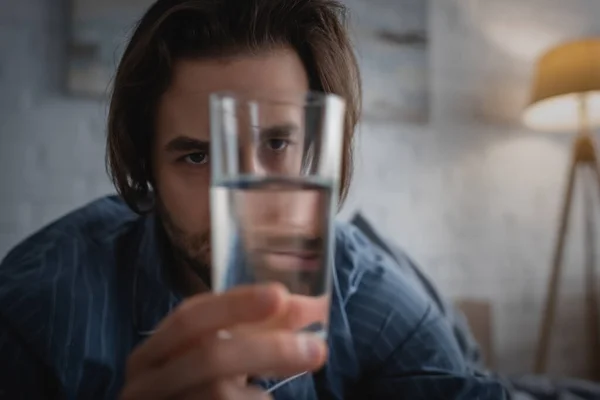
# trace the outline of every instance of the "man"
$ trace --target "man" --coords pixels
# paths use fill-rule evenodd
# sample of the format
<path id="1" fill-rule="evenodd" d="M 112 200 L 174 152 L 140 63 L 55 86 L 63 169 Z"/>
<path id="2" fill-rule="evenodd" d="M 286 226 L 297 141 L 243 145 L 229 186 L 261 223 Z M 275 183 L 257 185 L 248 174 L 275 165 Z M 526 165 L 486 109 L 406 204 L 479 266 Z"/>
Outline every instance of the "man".
<path id="1" fill-rule="evenodd" d="M 352 133 L 359 115 L 359 73 L 342 19 L 344 8 L 333 0 L 159 0 L 149 9 L 136 28 L 116 73 L 108 123 L 108 166 L 121 198 L 103 198 L 44 228 L 11 251 L 0 266 L 0 399 L 264 399 L 270 395 L 277 399 L 503 399 L 505 390 L 496 381 L 470 373 L 449 329 L 426 299 L 379 250 L 373 247 L 357 232 L 343 226 L 337 228 L 334 283 L 328 340 L 293 332 L 312 318 L 310 306 L 276 285 L 239 288 L 218 296 L 209 292 L 209 219 L 208 93 L 221 90 L 298 92 L 311 89 L 339 94 L 347 100 L 342 199 L 350 181 Z M 226 338 L 220 333 L 225 329 L 234 332 Z"/>

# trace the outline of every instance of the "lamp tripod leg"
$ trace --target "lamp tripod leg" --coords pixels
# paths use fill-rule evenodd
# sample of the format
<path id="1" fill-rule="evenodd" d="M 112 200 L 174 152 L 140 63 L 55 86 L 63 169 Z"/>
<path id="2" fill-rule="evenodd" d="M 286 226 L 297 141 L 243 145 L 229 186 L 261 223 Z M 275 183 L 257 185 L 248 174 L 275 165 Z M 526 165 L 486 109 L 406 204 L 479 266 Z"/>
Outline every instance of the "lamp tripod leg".
<path id="1" fill-rule="evenodd" d="M 576 172 L 578 165 L 578 161 L 577 157 L 573 157 L 568 175 L 567 188 L 563 201 L 558 234 L 555 245 L 550 279 L 548 283 L 547 294 L 537 348 L 535 356 L 534 373 L 539 374 L 543 373 L 546 369 L 548 348 L 550 341 L 552 328 L 556 311 L 556 305 L 558 294 L 558 288 L 562 267 L 562 261 L 566 236 L 570 214 L 575 183 Z"/>
<path id="2" fill-rule="evenodd" d="M 598 204 L 598 197 L 594 198 L 593 194 L 590 190 L 586 197 L 586 248 L 587 252 L 586 283 L 586 300 L 588 311 L 588 328 L 591 352 L 590 363 L 590 371 L 594 380 L 600 380 L 600 316 L 598 292 L 598 278 L 596 268 L 596 241 L 594 206 Z M 600 195 L 600 166 L 595 157 L 589 164 L 593 177 L 592 181 Z"/>

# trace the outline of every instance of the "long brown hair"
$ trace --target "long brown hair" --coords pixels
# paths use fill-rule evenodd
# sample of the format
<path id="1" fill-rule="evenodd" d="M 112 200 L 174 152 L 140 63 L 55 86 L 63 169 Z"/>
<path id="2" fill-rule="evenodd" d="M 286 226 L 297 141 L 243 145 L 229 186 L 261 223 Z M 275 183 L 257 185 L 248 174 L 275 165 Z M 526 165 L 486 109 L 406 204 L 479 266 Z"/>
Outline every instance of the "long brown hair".
<path id="1" fill-rule="evenodd" d="M 349 188 L 352 172 L 352 136 L 360 114 L 361 102 L 361 91 L 359 71 L 346 27 L 346 8 L 336 0 L 157 0 L 138 23 L 120 62 L 115 77 L 108 118 L 107 169 L 119 193 L 130 207 L 137 212 L 145 211 L 141 205 L 147 200 L 152 186 L 151 148 L 154 134 L 154 117 L 159 99 L 170 83 L 174 63 L 181 59 L 197 59 L 260 52 L 284 45 L 292 47 L 299 55 L 308 73 L 312 90 L 338 94 L 346 99 L 347 105 L 340 200 L 344 201 Z"/>

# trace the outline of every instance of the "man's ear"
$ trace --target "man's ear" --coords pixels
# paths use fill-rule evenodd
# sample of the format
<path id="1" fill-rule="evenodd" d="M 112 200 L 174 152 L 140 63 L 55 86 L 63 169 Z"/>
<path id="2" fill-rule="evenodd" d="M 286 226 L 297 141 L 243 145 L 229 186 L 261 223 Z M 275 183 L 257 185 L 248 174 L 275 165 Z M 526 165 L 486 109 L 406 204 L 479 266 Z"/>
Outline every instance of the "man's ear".
<path id="1" fill-rule="evenodd" d="M 137 208 L 141 214 L 146 214 L 154 211 L 156 204 L 156 196 L 154 188 L 149 182 L 148 184 L 149 190 L 147 190 L 143 193 L 140 192 L 138 197 L 137 204 Z"/>

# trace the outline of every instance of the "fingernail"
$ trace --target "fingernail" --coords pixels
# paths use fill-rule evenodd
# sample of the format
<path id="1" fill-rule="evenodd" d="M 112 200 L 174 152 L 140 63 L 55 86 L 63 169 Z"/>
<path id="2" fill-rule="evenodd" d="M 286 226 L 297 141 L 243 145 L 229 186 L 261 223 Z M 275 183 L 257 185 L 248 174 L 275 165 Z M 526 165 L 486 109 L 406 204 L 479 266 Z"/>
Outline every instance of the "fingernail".
<path id="1" fill-rule="evenodd" d="M 298 334 L 298 343 L 300 350 L 305 357 L 307 361 L 313 362 L 318 360 L 321 356 L 323 341 L 322 339 L 314 335 L 310 334 Z"/>

